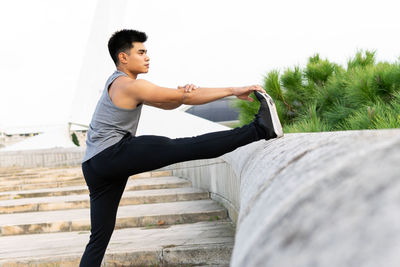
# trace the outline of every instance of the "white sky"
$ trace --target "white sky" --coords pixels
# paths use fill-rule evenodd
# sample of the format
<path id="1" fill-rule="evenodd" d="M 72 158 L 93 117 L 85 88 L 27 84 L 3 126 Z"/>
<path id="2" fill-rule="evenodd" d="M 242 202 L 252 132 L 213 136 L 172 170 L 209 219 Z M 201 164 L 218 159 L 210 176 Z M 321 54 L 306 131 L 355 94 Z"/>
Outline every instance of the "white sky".
<path id="1" fill-rule="evenodd" d="M 293 0 L 268 1 L 246 0 L 203 0 L 199 1 L 175 0 L 112 0 L 119 8 L 115 8 L 103 17 L 94 20 L 102 30 L 103 22 L 107 24 L 101 37 L 106 40 L 113 31 L 123 28 L 131 28 L 145 31 L 149 37 L 147 45 L 151 64 L 149 73 L 140 77 L 163 86 L 174 87 L 188 83 L 194 83 L 200 86 L 237 86 L 251 84 L 262 84 L 263 76 L 272 69 L 283 69 L 297 65 L 304 66 L 308 57 L 318 52 L 321 56 L 342 65 L 359 49 L 376 49 L 378 60 L 396 61 L 400 55 L 400 5 L 398 0 L 353 1 Z M 94 17 L 97 0 L 15 0 L 0 2 L 0 70 L 2 82 L 0 86 L 0 127 L 66 122 L 74 109 L 79 111 L 82 101 L 76 101 L 76 90 L 102 91 L 102 86 L 79 88 L 79 75 L 90 71 L 103 85 L 107 77 L 103 73 L 110 73 L 113 69 L 113 63 L 107 55 L 106 41 L 95 43 L 88 43 Z M 92 59 L 85 56 L 94 45 L 100 51 L 95 68 L 87 68 L 84 62 Z M 94 99 L 83 99 L 84 103 L 92 103 Z"/>

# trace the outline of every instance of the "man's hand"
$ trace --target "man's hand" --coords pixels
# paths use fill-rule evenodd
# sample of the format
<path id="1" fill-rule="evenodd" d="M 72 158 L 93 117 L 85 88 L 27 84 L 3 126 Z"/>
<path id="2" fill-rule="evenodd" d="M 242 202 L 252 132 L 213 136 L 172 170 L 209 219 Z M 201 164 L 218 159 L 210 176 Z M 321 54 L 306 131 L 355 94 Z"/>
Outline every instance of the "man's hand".
<path id="1" fill-rule="evenodd" d="M 232 90 L 233 95 L 240 99 L 249 101 L 251 102 L 255 100 L 249 96 L 249 94 L 255 91 L 265 92 L 265 90 L 259 85 L 250 85 L 252 86 L 237 87 L 233 87 Z"/>
<path id="2" fill-rule="evenodd" d="M 189 93 L 193 90 L 195 90 L 199 87 L 198 86 L 191 84 L 187 84 L 184 86 L 178 86 L 178 89 L 183 89 L 185 93 Z"/>

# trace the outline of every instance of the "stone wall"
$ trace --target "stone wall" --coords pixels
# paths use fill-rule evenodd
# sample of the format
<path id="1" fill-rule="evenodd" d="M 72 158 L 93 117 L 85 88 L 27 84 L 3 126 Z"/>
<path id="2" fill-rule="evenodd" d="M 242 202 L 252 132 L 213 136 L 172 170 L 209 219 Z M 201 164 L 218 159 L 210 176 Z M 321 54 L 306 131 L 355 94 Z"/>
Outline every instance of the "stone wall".
<path id="1" fill-rule="evenodd" d="M 227 208 L 230 217 L 235 224 L 237 220 L 240 208 L 240 182 L 233 169 L 226 161 L 221 158 L 216 158 L 214 159 L 198 160 L 179 163 L 168 166 L 161 169 L 166 170 L 172 170 L 174 175 L 190 180 L 193 187 L 200 188 L 209 191 L 212 199 L 217 201 Z"/>
<path id="2" fill-rule="evenodd" d="M 400 130 L 381 130 L 377 131 L 354 131 L 319 133 L 288 134 L 282 139 L 257 142 L 238 149 L 222 157 L 223 160 L 195 161 L 172 165 L 175 174 L 190 178 L 196 186 L 210 190 L 224 205 L 238 213 L 238 217 L 233 219 L 237 224 L 235 244 L 231 263 L 232 267 L 287 266 L 361 266 L 366 267 L 373 266 L 398 267 L 400 259 Z"/>
<path id="3" fill-rule="evenodd" d="M 68 166 L 72 166 L 79 165 L 84 155 L 85 149 L 80 147 L 74 148 L 60 148 L 37 150 L 15 151 L 0 152 L 0 167 L 22 167 L 26 168 L 35 167 L 49 167 Z"/>

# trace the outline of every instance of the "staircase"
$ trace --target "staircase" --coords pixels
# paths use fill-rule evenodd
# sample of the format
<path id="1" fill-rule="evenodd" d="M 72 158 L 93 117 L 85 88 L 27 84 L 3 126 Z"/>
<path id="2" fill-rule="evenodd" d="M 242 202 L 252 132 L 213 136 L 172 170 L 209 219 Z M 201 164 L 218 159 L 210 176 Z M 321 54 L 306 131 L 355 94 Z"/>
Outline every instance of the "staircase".
<path id="1" fill-rule="evenodd" d="M 120 203 L 115 230 L 108 247 L 102 266 L 228 266 L 233 246 L 234 236 L 234 229 L 225 209 L 210 198 L 208 192 L 191 187 L 190 181 L 174 176 L 168 171 L 156 171 L 141 174 L 130 177 Z M 80 167 L 66 167 L 62 168 L 37 168 L 33 169 L 11 168 L 0 169 L 0 267 L 45 266 L 77 266 L 90 236 L 90 208 L 88 192 Z"/>

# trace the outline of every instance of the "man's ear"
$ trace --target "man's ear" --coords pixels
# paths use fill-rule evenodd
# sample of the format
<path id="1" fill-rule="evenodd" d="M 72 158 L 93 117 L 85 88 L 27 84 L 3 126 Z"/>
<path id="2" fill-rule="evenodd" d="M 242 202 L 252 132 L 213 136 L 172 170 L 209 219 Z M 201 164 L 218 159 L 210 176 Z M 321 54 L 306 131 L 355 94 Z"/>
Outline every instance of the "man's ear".
<path id="1" fill-rule="evenodd" d="M 125 64 L 127 63 L 127 54 L 123 52 L 120 52 L 118 55 L 119 62 Z"/>

